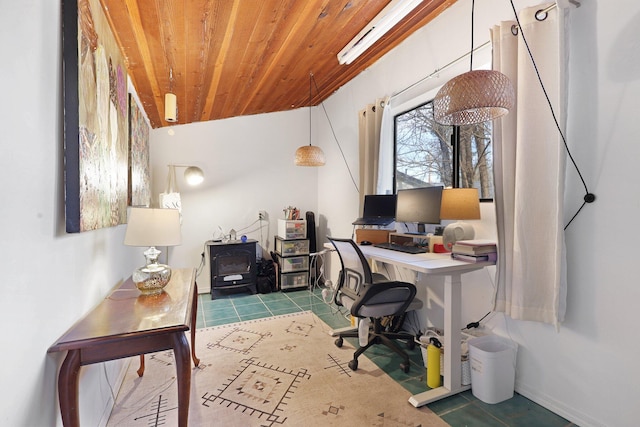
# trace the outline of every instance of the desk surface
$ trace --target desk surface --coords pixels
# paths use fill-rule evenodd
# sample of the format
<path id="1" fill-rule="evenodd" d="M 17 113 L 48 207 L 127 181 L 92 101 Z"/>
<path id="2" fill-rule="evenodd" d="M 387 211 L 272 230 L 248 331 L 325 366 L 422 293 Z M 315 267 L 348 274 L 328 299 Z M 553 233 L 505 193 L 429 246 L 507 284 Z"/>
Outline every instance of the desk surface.
<path id="1" fill-rule="evenodd" d="M 492 264 L 488 262 L 480 263 L 470 263 L 458 260 L 452 259 L 450 253 L 422 253 L 414 254 L 382 248 L 379 248 L 372 245 L 359 245 L 360 250 L 367 258 L 386 263 L 409 268 L 415 271 L 428 274 L 448 274 L 452 272 L 461 273 L 477 270 Z M 328 243 L 324 246 L 330 249 L 335 249 L 331 243 Z"/>
<path id="2" fill-rule="evenodd" d="M 91 341 L 103 341 L 118 338 L 134 338 L 140 335 L 153 335 L 155 331 L 162 333 L 173 331 L 188 331 L 191 325 L 191 315 L 193 296 L 195 289 L 195 269 L 174 269 L 170 281 L 160 295 L 142 295 L 130 278 L 117 287 L 97 306 L 77 322 L 50 347 L 48 352 L 78 349 L 86 346 Z"/>

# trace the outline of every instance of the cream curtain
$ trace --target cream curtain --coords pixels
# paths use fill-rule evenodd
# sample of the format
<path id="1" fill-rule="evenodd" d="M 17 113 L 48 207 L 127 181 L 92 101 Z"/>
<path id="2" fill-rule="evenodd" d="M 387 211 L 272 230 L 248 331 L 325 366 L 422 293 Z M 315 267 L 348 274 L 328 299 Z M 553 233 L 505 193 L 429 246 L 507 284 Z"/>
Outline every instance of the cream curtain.
<path id="1" fill-rule="evenodd" d="M 359 172 L 360 212 L 363 206 L 364 196 L 368 194 L 377 194 L 378 166 L 379 158 L 381 126 L 383 113 L 387 99 L 376 99 L 375 104 L 369 104 L 364 109 L 359 112 L 359 163 L 360 167 Z"/>
<path id="2" fill-rule="evenodd" d="M 566 303 L 566 262 L 563 223 L 563 203 L 566 155 L 564 145 L 549 106 L 550 101 L 558 123 L 564 134 L 566 119 L 566 90 L 565 73 L 567 61 L 565 43 L 565 10 L 552 8 L 544 21 L 536 21 L 535 14 L 550 3 L 522 10 L 519 14 L 520 28 L 513 22 L 504 22 L 492 29 L 493 55 L 493 66 L 508 76 L 516 87 L 517 108 L 506 116 L 494 122 L 494 147 L 495 203 L 498 232 L 499 259 L 496 276 L 495 310 L 504 312 L 514 319 L 543 322 L 558 326 L 564 319 Z M 544 94 L 522 37 L 523 33 L 530 48 L 548 96 L 549 103 Z"/>

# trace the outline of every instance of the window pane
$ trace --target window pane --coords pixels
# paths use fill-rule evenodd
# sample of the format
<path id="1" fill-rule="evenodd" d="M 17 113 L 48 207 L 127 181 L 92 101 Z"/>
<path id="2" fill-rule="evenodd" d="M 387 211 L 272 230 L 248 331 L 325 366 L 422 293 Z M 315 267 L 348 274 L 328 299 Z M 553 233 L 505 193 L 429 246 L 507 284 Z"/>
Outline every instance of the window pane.
<path id="1" fill-rule="evenodd" d="M 436 123 L 433 118 L 433 104 L 430 102 L 395 116 L 395 147 L 396 151 L 395 176 L 395 189 L 414 188 L 432 185 L 442 185 L 452 187 L 454 183 L 453 177 L 454 165 L 451 137 L 453 130 L 453 126 L 446 126 Z M 492 155 L 491 148 L 491 122 L 460 127 L 458 146 L 460 156 L 458 186 L 478 188 L 481 199 L 493 199 Z"/>
<path id="2" fill-rule="evenodd" d="M 493 161 L 491 147 L 492 121 L 472 125 L 460 126 L 460 174 L 459 187 L 466 188 L 477 188 L 481 199 L 493 199 L 493 176 L 492 167 Z"/>
<path id="3" fill-rule="evenodd" d="M 451 126 L 444 126 L 437 123 L 433 120 L 433 104 L 430 102 L 395 117 L 396 160 L 395 171 L 395 189 L 424 187 L 430 185 L 437 185 L 452 186 L 452 151 L 450 141 L 452 130 Z"/>

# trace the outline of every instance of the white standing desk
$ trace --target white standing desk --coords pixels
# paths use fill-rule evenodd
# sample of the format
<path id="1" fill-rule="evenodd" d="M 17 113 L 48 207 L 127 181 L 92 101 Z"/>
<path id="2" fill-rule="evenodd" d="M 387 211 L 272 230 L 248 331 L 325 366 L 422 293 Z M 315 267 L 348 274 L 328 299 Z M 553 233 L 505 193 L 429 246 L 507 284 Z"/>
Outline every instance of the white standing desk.
<path id="1" fill-rule="evenodd" d="M 445 351 L 443 376 L 445 381 L 442 386 L 412 396 L 409 401 L 413 406 L 418 407 L 461 392 L 470 389 L 470 386 L 462 386 L 461 357 L 461 300 L 462 274 L 481 269 L 494 263 L 468 263 L 452 259 L 450 254 L 425 253 L 421 254 L 411 254 L 370 246 L 359 246 L 363 254 L 369 259 L 415 271 L 420 274 L 449 276 L 450 280 L 445 280 L 444 289 L 444 345 Z"/>

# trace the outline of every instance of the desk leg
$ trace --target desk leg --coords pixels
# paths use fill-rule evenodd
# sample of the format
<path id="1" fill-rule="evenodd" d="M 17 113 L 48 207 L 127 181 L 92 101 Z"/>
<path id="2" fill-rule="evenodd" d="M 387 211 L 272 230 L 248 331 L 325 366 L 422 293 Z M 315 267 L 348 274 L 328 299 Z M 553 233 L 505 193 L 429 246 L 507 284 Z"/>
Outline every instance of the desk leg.
<path id="1" fill-rule="evenodd" d="M 440 387 L 412 396 L 409 401 L 413 406 L 418 407 L 464 391 L 470 389 L 470 386 L 465 386 L 461 385 L 462 378 L 461 359 L 461 273 L 451 273 L 449 280 L 445 280 L 444 295 L 444 346 L 445 350 L 444 365 L 444 385 Z"/>
<path id="2" fill-rule="evenodd" d="M 461 274 L 452 274 L 449 281 L 445 281 L 445 351 L 449 356 L 445 358 L 444 375 L 445 375 L 444 386 L 448 389 L 452 391 L 456 390 L 461 387 L 461 337 Z"/>
<path id="3" fill-rule="evenodd" d="M 79 427 L 78 398 L 78 376 L 80 368 L 80 350 L 69 350 L 63 362 L 59 373 L 58 384 L 59 401 L 63 424 L 66 427 Z"/>
<path id="4" fill-rule="evenodd" d="M 190 394 L 190 386 L 191 374 L 189 352 L 189 344 L 184 333 L 179 332 L 172 334 L 174 356 L 176 363 L 178 394 L 178 426 L 183 427 L 187 427 L 188 421 Z"/>
<path id="5" fill-rule="evenodd" d="M 198 293 L 197 282 L 193 285 L 195 286 L 192 306 L 191 315 L 191 354 L 195 367 L 199 366 L 200 359 L 196 357 L 195 350 L 196 319 L 197 314 L 198 298 Z"/>

